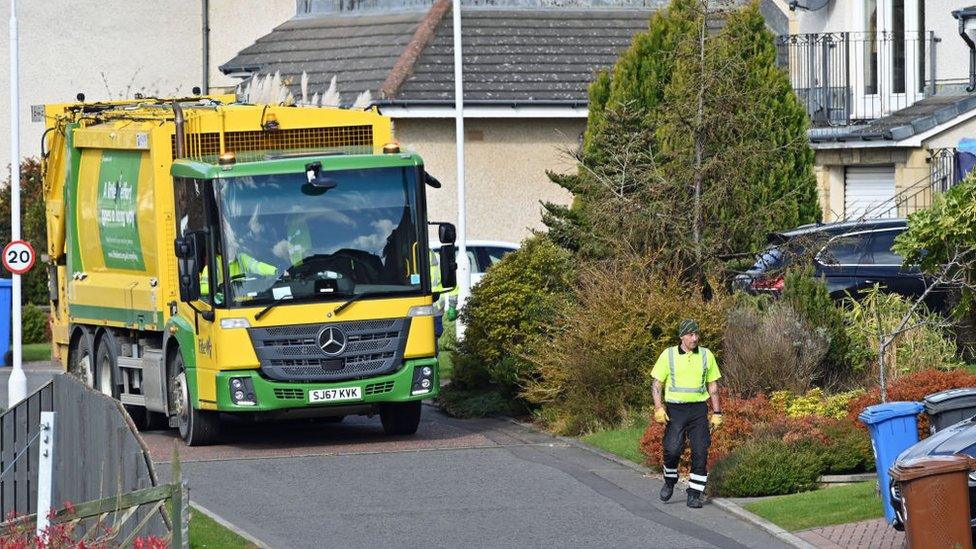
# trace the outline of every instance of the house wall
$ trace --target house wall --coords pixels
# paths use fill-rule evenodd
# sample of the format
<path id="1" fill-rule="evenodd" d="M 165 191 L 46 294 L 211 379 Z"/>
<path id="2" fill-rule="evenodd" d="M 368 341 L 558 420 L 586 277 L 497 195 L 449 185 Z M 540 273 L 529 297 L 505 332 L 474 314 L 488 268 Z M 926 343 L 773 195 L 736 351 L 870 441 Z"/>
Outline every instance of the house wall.
<path id="1" fill-rule="evenodd" d="M 962 122 L 943 132 L 929 138 L 924 141 L 924 145 L 925 149 L 953 148 L 957 147 L 961 139 L 966 137 L 971 138 L 976 138 L 976 112 L 971 112 L 972 117 L 967 120 Z"/>
<path id="2" fill-rule="evenodd" d="M 30 105 L 73 101 L 78 92 L 83 92 L 88 100 L 117 99 L 139 93 L 150 95 L 190 94 L 191 88 L 202 84 L 202 2 L 198 0 L 139 1 L 125 0 L 51 0 L 43 2 L 20 2 L 17 16 L 19 28 L 21 152 L 23 156 L 37 156 L 44 125 L 30 122 Z M 295 14 L 295 0 L 210 0 L 210 86 L 235 86 L 236 80 L 221 75 L 217 66 Z M 9 59 L 9 3 L 5 3 L 0 12 L 0 59 Z M 0 118 L 0 167 L 9 164 L 9 116 Z M 9 78 L 0 80 L 0 99 L 9 103 Z M 0 173 L 0 180 L 6 179 L 6 171 Z"/>
<path id="3" fill-rule="evenodd" d="M 547 178 L 546 169 L 567 174 L 575 170 L 575 164 L 564 152 L 577 148 L 586 119 L 466 119 L 465 170 L 468 238 L 519 242 L 530 234 L 530 229 L 542 229 L 540 200 L 569 204 L 572 196 Z M 441 189 L 428 189 L 428 202 L 431 220 L 457 221 L 456 163 L 453 119 L 400 119 L 395 121 L 396 136 L 404 148 L 415 150 L 424 158 L 427 171 L 439 179 L 443 185 Z"/>

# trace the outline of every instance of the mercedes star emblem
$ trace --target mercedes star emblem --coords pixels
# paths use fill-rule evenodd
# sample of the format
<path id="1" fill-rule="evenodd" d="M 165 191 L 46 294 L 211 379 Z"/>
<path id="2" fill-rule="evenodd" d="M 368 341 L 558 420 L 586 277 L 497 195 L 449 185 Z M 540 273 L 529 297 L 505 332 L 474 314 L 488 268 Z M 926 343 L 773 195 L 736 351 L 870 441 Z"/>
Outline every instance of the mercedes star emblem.
<path id="1" fill-rule="evenodd" d="M 347 343 L 347 338 L 345 333 L 338 328 L 330 326 L 322 329 L 318 335 L 318 344 L 325 355 L 332 356 L 338 356 L 344 351 Z"/>

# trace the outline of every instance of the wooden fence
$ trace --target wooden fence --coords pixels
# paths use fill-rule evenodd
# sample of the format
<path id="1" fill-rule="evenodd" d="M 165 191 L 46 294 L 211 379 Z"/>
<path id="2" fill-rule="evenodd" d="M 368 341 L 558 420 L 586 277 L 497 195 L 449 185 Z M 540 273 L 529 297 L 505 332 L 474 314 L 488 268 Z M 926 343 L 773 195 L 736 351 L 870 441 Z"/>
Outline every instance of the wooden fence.
<path id="1" fill-rule="evenodd" d="M 165 499 L 176 504 L 177 516 L 184 516 L 185 489 L 175 490 L 169 485 L 159 486 L 149 453 L 130 418 L 120 403 L 86 387 L 71 375 L 56 375 L 52 381 L 0 416 L 0 488 L 0 508 L 3 520 L 13 515 L 27 517 L 37 512 L 37 458 L 40 411 L 54 411 L 57 415 L 54 443 L 55 455 L 51 503 L 58 510 L 55 522 L 69 519 L 62 508 L 67 502 L 83 509 L 98 508 L 98 528 L 117 526 L 112 538 L 125 539 L 131 535 L 167 537 L 171 535 L 170 521 L 162 509 Z M 118 503 L 110 513 L 108 503 L 113 497 Z M 181 527 L 172 541 L 181 541 Z M 90 528 L 91 520 L 82 525 Z"/>

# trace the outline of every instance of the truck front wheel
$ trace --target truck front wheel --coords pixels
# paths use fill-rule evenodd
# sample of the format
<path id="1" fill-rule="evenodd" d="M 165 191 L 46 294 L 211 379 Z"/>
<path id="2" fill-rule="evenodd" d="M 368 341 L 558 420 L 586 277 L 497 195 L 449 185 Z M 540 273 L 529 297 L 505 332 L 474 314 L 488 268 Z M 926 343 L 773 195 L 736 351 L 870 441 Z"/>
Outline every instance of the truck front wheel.
<path id="1" fill-rule="evenodd" d="M 421 401 L 414 401 L 403 403 L 392 403 L 383 405 L 380 411 L 381 420 L 384 431 L 387 435 L 411 435 L 416 433 L 419 425 L 421 414 Z"/>
<path id="2" fill-rule="evenodd" d="M 219 417 L 217 412 L 212 411 L 198 410 L 193 407 L 189 394 L 189 387 L 187 383 L 187 377 L 182 357 L 178 351 L 174 359 L 173 371 L 177 372 L 172 384 L 174 407 L 174 411 L 178 419 L 178 426 L 181 438 L 185 441 L 188 446 L 197 446 L 208 445 L 215 441 L 219 434 Z"/>

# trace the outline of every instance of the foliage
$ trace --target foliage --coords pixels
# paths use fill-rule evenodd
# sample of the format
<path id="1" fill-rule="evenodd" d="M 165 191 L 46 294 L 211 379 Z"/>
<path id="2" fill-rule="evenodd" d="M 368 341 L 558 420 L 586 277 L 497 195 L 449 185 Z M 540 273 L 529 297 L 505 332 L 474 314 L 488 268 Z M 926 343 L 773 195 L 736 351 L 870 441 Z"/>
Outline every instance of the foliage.
<path id="1" fill-rule="evenodd" d="M 452 383 L 442 388 L 438 399 L 438 403 L 443 411 L 451 416 L 461 418 L 520 415 L 526 412 L 525 408 L 517 402 L 508 398 L 496 389 L 463 389 Z"/>
<path id="2" fill-rule="evenodd" d="M 721 31 L 706 30 L 707 20 L 717 15 L 705 13 L 707 3 L 697 0 L 674 0 L 669 8 L 653 14 L 647 32 L 638 34 L 610 73 L 601 73 L 591 87 L 589 117 L 576 175 L 549 174 L 552 180 L 575 195 L 571 208 L 547 203 L 543 218 L 554 240 L 584 258 L 608 258 L 622 253 L 663 255 L 663 263 L 699 281 L 720 266 L 720 255 L 760 248 L 769 231 L 820 219 L 813 171 L 813 155 L 806 138 L 807 118 L 784 72 L 775 66 L 776 51 L 756 2 L 726 15 Z"/>
<path id="3" fill-rule="evenodd" d="M 881 321 L 880 328 L 886 336 L 895 332 L 902 319 L 909 311 L 911 303 L 898 294 L 882 292 L 877 286 L 858 300 L 847 300 L 845 311 L 847 330 L 851 343 L 847 359 L 854 371 L 870 375 L 871 379 L 877 379 L 878 365 L 878 355 L 880 343 L 878 317 Z M 928 312 L 922 304 L 909 318 L 908 325 L 915 327 L 896 335 L 886 354 L 887 378 L 892 379 L 900 375 L 932 368 L 952 369 L 960 366 L 955 341 L 943 327 L 945 321 L 936 314 Z"/>
<path id="4" fill-rule="evenodd" d="M 471 390 L 493 385 L 509 398 L 517 395 L 522 378 L 533 376 L 533 366 L 522 357 L 524 345 L 547 334 L 558 310 L 562 308 L 568 294 L 572 276 L 568 252 L 551 243 L 545 236 L 535 236 L 524 241 L 520 249 L 509 254 L 487 271 L 479 284 L 473 289 L 471 297 L 461 312 L 461 318 L 466 324 L 465 336 L 454 356 L 454 381 L 460 389 Z"/>
<path id="5" fill-rule="evenodd" d="M 914 264 L 931 274 L 941 273 L 946 265 L 951 265 L 949 275 L 968 285 L 962 308 L 957 312 L 966 313 L 973 301 L 972 284 L 976 283 L 976 210 L 976 174 L 971 173 L 964 181 L 936 197 L 931 208 L 918 211 L 909 217 L 907 228 L 896 240 L 894 250 L 904 257 L 906 264 Z"/>
<path id="6" fill-rule="evenodd" d="M 851 344 L 850 337 L 846 331 L 843 308 L 837 306 L 830 296 L 825 280 L 815 277 L 813 265 L 807 264 L 804 268 L 792 269 L 785 274 L 784 287 L 781 297 L 782 301 L 790 305 L 807 325 L 814 327 L 828 339 L 829 348 L 821 362 L 818 374 L 818 383 L 825 385 L 831 385 L 847 382 L 851 376 L 849 364 L 847 360 Z"/>
<path id="7" fill-rule="evenodd" d="M 871 442 L 865 431 L 845 419 L 835 419 L 812 415 L 795 418 L 782 418 L 758 427 L 754 433 L 754 439 L 774 439 L 807 450 L 821 459 L 821 474 L 838 474 L 866 472 L 873 469 L 874 460 Z"/>
<path id="8" fill-rule="evenodd" d="M 22 303 L 48 304 L 49 299 L 47 272 L 39 255 L 47 253 L 47 236 L 43 182 L 40 160 L 34 158 L 26 158 L 21 163 L 21 238 L 30 242 L 38 256 L 36 264 L 22 279 Z M 5 243 L 11 241 L 11 217 L 10 176 L 4 182 L 6 189 L 0 195 L 0 242 Z M 0 266 L 0 273 L 9 278 L 10 273 Z"/>
<path id="9" fill-rule="evenodd" d="M 527 380 L 522 395 L 528 402 L 541 406 L 539 417 L 551 430 L 563 434 L 577 434 L 618 425 L 628 411 L 645 409 L 651 402 L 651 370 L 660 353 L 677 342 L 676 332 L 679 322 L 685 318 L 696 318 L 700 324 L 703 345 L 718 341 L 723 328 L 726 296 L 719 294 L 708 300 L 704 299 L 700 288 L 682 281 L 675 273 L 655 272 L 649 268 L 652 259 L 630 257 L 581 266 L 573 304 L 553 319 L 552 338 L 536 339 L 527 349 L 526 357 L 534 366 L 537 376 Z"/>
<path id="10" fill-rule="evenodd" d="M 860 389 L 828 395 L 820 388 L 814 388 L 803 394 L 795 394 L 788 391 L 776 391 L 769 395 L 770 401 L 773 406 L 787 417 L 796 418 L 814 415 L 827 418 L 841 419 L 847 416 L 849 403 L 854 399 L 864 394 L 864 390 Z"/>
<path id="11" fill-rule="evenodd" d="M 756 439 L 748 442 L 736 450 L 725 459 L 719 462 L 710 473 L 708 485 L 712 494 L 735 497 L 747 497 L 786 494 L 815 489 L 823 466 L 821 458 L 806 445 L 790 444 L 778 439 Z"/>
<path id="12" fill-rule="evenodd" d="M 94 524 L 81 525 L 74 517 L 74 505 L 70 502 L 65 502 L 64 507 L 69 514 L 56 523 L 55 516 L 56 511 L 52 510 L 49 515 L 49 524 L 40 536 L 36 534 L 36 522 L 19 516 L 12 512 L 6 517 L 0 531 L 0 549 L 102 549 L 116 546 L 112 539 L 114 532 L 110 525 L 99 518 Z M 132 541 L 134 549 L 165 549 L 170 545 L 164 540 L 155 536 L 141 536 Z"/>
<path id="13" fill-rule="evenodd" d="M 712 441 L 709 450 L 708 466 L 712 467 L 752 437 L 757 426 L 777 421 L 778 413 L 763 394 L 749 399 L 731 397 L 727 394 L 722 394 L 723 425 L 720 429 L 712 432 Z M 646 465 L 660 469 L 663 456 L 663 438 L 665 426 L 652 422 L 648 426 L 640 442 L 641 451 L 646 457 Z M 686 448 L 679 465 L 679 470 L 686 472 L 690 470 L 690 451 Z"/>
<path id="14" fill-rule="evenodd" d="M 733 393 L 747 396 L 774 390 L 788 390 L 802 392 L 822 376 L 819 367 L 828 349 L 828 337 L 825 331 L 817 329 L 801 318 L 787 302 L 777 302 L 764 307 L 757 307 L 750 305 L 740 306 L 729 311 L 723 341 L 725 359 L 722 366 L 724 382 Z"/>
<path id="15" fill-rule="evenodd" d="M 976 375 L 969 373 L 962 369 L 946 371 L 930 369 L 904 375 L 893 381 L 888 387 L 888 401 L 922 401 L 925 396 L 948 389 L 967 387 L 976 387 Z M 852 400 L 848 407 L 848 417 L 850 421 L 859 424 L 858 415 L 868 406 L 881 403 L 880 389 L 875 387 L 864 394 Z M 923 434 L 928 430 L 922 428 Z"/>
<path id="16" fill-rule="evenodd" d="M 27 304 L 22 309 L 22 343 L 27 344 L 42 343 L 50 340 L 49 333 L 48 314 L 34 304 Z"/>

